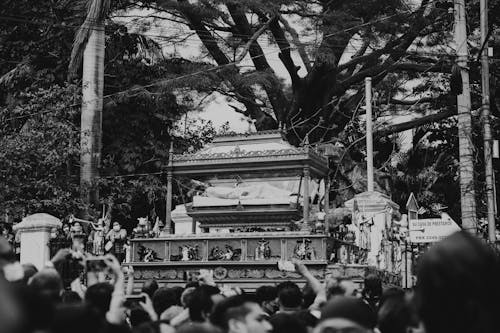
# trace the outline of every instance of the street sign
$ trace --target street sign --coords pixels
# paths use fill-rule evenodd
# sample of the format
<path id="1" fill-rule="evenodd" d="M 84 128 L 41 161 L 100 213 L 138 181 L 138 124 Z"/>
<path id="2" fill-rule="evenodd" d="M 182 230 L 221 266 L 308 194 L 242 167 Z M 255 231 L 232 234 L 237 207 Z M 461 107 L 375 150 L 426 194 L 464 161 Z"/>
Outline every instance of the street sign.
<path id="1" fill-rule="evenodd" d="M 459 226 L 455 222 L 449 215 L 443 214 L 442 218 L 425 219 L 413 220 L 409 220 L 409 225 L 410 243 L 428 243 L 437 242 L 456 232 L 461 230 Z"/>

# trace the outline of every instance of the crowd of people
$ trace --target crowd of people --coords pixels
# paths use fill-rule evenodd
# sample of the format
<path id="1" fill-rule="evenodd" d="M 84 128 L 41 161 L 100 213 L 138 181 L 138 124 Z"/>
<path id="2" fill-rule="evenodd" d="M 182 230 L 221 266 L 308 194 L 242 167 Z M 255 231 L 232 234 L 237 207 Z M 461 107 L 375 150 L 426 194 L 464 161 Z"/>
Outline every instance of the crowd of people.
<path id="1" fill-rule="evenodd" d="M 253 294 L 237 288 L 218 287 L 209 272 L 202 270 L 196 280 L 188 282 L 183 286 L 160 285 L 156 280 L 149 280 L 139 286 L 133 280 L 133 271 L 122 267 L 113 255 L 105 255 L 100 265 L 89 265 L 91 259 L 77 256 L 69 249 L 61 249 L 44 268 L 38 269 L 32 265 L 19 263 L 8 241 L 0 236 L 0 333 L 45 332 L 49 333 L 78 332 L 196 333 L 405 333 L 409 332 L 448 333 L 479 333 L 496 332 L 500 327 L 500 316 L 496 315 L 500 308 L 500 268 L 498 256 L 487 246 L 469 234 L 460 231 L 430 248 L 419 263 L 418 282 L 414 290 L 404 290 L 394 287 L 384 289 L 378 276 L 368 275 L 361 286 L 348 279 L 340 279 L 329 276 L 323 281 L 316 279 L 302 262 L 295 262 L 296 271 L 302 275 L 306 285 L 301 288 L 296 283 L 288 281 L 277 285 L 261 286 Z M 68 260 L 87 266 L 85 284 L 79 276 L 65 289 L 57 268 Z M 142 289 L 134 293 L 134 288 Z"/>

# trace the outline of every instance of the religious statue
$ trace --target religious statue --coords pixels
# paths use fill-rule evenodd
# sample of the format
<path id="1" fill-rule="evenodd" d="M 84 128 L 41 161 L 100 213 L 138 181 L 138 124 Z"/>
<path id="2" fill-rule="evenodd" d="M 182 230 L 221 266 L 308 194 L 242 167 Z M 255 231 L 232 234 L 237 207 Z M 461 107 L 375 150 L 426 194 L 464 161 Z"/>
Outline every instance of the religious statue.
<path id="1" fill-rule="evenodd" d="M 182 261 L 187 261 L 200 260 L 199 255 L 199 246 L 197 245 L 191 246 L 189 245 L 179 246 L 179 260 Z"/>
<path id="2" fill-rule="evenodd" d="M 124 246 L 127 238 L 127 234 L 126 230 L 122 229 L 120 223 L 116 222 L 113 222 L 113 228 L 107 233 L 106 238 L 105 251 L 111 253 L 121 262 L 125 259 L 125 250 Z"/>
<path id="3" fill-rule="evenodd" d="M 260 240 L 255 250 L 255 260 L 266 260 L 271 258 L 271 249 L 269 243 L 269 241 L 264 240 Z"/>
<path id="4" fill-rule="evenodd" d="M 148 221 L 147 217 L 141 217 L 143 218 L 138 218 L 138 223 L 137 227 L 133 229 L 133 238 L 149 238 L 150 236 L 150 230 L 148 227 Z"/>
<path id="5" fill-rule="evenodd" d="M 105 228 L 104 221 L 103 219 L 99 219 L 96 225 L 92 224 L 91 225 L 93 229 L 90 233 L 89 237 L 89 241 L 92 247 L 92 251 L 91 249 L 92 254 L 98 256 L 98 255 L 102 255 L 104 254 L 104 250 Z"/>
<path id="6" fill-rule="evenodd" d="M 291 192 L 277 187 L 264 182 L 250 185 L 242 184 L 238 184 L 234 187 L 212 186 L 205 188 L 204 196 L 222 199 L 267 199 L 284 198 L 289 199 Z"/>
<path id="7" fill-rule="evenodd" d="M 316 255 L 313 247 L 309 244 L 312 242 L 308 239 L 302 239 L 304 240 L 299 240 L 297 241 L 297 245 L 295 246 L 294 251 L 293 257 L 300 260 L 314 260 L 316 259 Z"/>
<path id="8" fill-rule="evenodd" d="M 159 261 L 162 259 L 158 257 L 157 253 L 153 249 L 145 247 L 146 246 L 141 245 L 139 248 L 138 254 L 139 256 L 139 260 L 143 262 L 150 262 Z"/>

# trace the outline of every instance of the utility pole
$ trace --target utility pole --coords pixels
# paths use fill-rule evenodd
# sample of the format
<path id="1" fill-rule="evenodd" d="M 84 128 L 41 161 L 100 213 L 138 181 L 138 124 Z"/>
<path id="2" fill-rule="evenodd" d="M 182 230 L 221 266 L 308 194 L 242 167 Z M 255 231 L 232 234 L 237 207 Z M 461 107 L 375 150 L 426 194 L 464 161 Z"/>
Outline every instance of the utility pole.
<path id="1" fill-rule="evenodd" d="M 367 160 L 367 191 L 374 191 L 374 179 L 373 156 L 373 135 L 372 112 L 372 86 L 371 77 L 367 77 L 365 80 L 365 89 L 366 111 L 366 138 Z"/>
<path id="2" fill-rule="evenodd" d="M 454 0 L 454 16 L 455 26 L 454 37 L 456 45 L 457 65 L 460 69 L 462 84 L 462 92 L 457 98 L 459 149 L 459 157 L 461 208 L 462 228 L 467 231 L 473 234 L 477 234 L 477 224 L 474 181 L 473 151 L 472 134 L 471 100 L 470 93 L 468 59 L 465 7 L 465 0 Z"/>
<path id="3" fill-rule="evenodd" d="M 489 242 L 496 242 L 495 228 L 495 201 L 493 172 L 492 149 L 492 136 L 490 122 L 489 74 L 488 39 L 488 0 L 480 0 L 480 21 L 481 43 L 482 48 L 481 61 L 482 95 L 482 113 L 481 113 L 483 129 L 484 152 L 485 168 L 485 174 L 487 205 L 488 237 Z"/>

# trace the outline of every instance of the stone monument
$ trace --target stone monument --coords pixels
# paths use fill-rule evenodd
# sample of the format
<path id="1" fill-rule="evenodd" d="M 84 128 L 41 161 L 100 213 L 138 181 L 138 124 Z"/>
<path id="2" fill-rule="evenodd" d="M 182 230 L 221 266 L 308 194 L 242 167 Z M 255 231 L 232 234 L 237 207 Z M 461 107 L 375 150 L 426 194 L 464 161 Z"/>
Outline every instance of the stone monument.
<path id="1" fill-rule="evenodd" d="M 53 228 L 60 228 L 62 225 L 61 221 L 57 218 L 49 214 L 43 213 L 37 213 L 23 218 L 22 221 L 14 226 L 13 230 L 20 233 L 20 242 L 21 246 L 20 253 L 20 260 L 21 264 L 28 263 L 34 264 L 39 270 L 44 267 L 45 263 L 50 259 L 49 243 L 51 230 Z"/>

